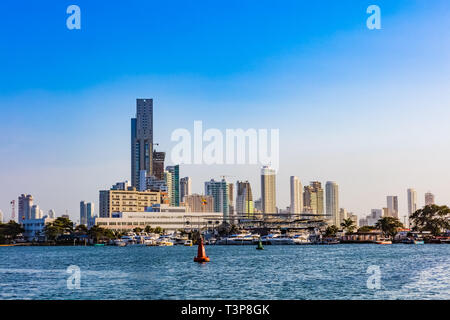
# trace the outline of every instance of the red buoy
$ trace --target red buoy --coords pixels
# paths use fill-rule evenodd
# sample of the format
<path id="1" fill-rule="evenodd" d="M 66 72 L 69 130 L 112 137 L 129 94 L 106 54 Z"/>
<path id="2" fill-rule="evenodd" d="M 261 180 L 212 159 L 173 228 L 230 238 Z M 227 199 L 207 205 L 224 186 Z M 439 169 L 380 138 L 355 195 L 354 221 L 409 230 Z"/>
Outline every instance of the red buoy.
<path id="1" fill-rule="evenodd" d="M 208 256 L 206 256 L 205 250 L 202 237 L 200 237 L 200 241 L 198 245 L 198 253 L 197 257 L 194 257 L 194 262 L 204 263 L 205 262 L 209 262 L 210 260 Z"/>

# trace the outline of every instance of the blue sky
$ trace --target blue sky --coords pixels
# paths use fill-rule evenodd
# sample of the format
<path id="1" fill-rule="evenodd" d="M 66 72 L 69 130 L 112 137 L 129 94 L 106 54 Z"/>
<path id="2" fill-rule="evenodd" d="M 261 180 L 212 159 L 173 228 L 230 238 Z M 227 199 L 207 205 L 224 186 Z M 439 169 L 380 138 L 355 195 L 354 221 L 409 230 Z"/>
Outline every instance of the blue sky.
<path id="1" fill-rule="evenodd" d="M 203 120 L 205 128 L 280 128 L 281 166 L 278 178 L 278 207 L 288 206 L 289 175 L 298 175 L 304 184 L 312 180 L 337 180 L 341 189 L 341 206 L 362 216 L 371 209 L 385 207 L 385 195 L 400 195 L 400 211 L 406 211 L 406 189 L 413 186 L 419 193 L 419 205 L 423 202 L 423 193 L 430 190 L 436 194 L 438 202 L 450 204 L 448 164 L 450 132 L 446 121 L 449 117 L 450 5 L 448 1 L 353 1 L 129 1 L 125 3 L 106 1 L 1 1 L 0 9 L 0 210 L 9 215 L 9 202 L 21 193 L 31 193 L 45 211 L 53 207 L 59 215 L 66 210 L 77 220 L 79 200 L 98 202 L 98 189 L 129 178 L 129 120 L 134 114 L 136 97 L 149 97 L 155 99 L 155 141 L 160 143 L 160 149 L 171 152 L 170 133 L 177 128 L 192 129 L 194 120 Z M 259 168 L 255 166 L 183 166 L 181 174 L 193 176 L 195 191 L 201 192 L 203 181 L 225 174 L 252 181 L 255 196 L 259 196 Z M 366 29 L 366 9 L 371 3 L 381 6 L 382 30 Z M 81 7 L 81 30 L 67 30 L 66 25 L 66 7 L 75 3 Z"/>

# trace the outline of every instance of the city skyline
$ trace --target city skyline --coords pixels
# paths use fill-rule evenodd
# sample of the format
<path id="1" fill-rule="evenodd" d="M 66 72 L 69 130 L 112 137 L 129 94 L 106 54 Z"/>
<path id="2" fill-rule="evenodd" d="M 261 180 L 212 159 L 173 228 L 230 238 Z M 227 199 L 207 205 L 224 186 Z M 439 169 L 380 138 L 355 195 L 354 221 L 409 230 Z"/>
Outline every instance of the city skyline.
<path id="1" fill-rule="evenodd" d="M 170 162 L 171 134 L 177 128 L 192 128 L 194 120 L 202 120 L 206 127 L 224 131 L 228 128 L 280 128 L 280 169 L 276 176 L 277 206 L 284 209 L 290 202 L 290 176 L 298 176 L 305 186 L 311 181 L 336 181 L 339 185 L 339 205 L 361 217 L 368 215 L 371 209 L 386 207 L 386 195 L 397 195 L 400 217 L 407 213 L 407 188 L 415 188 L 419 209 L 424 203 L 424 194 L 431 190 L 438 204 L 450 204 L 448 185 L 450 172 L 447 168 L 449 130 L 446 121 L 450 116 L 449 70 L 449 43 L 441 40 L 449 37 L 449 1 L 434 1 L 425 5 L 420 1 L 380 1 L 383 25 L 381 30 L 368 30 L 365 25 L 367 3 L 342 2 L 329 4 L 327 11 L 315 4 L 290 3 L 288 8 L 261 6 L 255 2 L 218 9 L 219 4 L 207 4 L 208 15 L 199 15 L 197 6 L 180 2 L 184 15 L 175 14 L 167 4 L 160 3 L 154 6 L 141 2 L 140 12 L 157 12 L 152 19 L 134 19 L 135 8 L 110 8 L 114 23 L 103 12 L 105 2 L 82 3 L 83 27 L 78 31 L 68 31 L 64 23 L 65 11 L 48 3 L 40 4 L 41 14 L 20 10 L 20 3 L 8 3 L 6 10 L 11 13 L 0 21 L 0 38 L 4 39 L 0 57 L 3 62 L 0 78 L 0 206 L 6 221 L 11 215 L 10 202 L 22 194 L 32 194 L 45 213 L 51 208 L 59 215 L 67 213 L 77 221 L 80 201 L 93 202 L 98 209 L 98 190 L 104 190 L 118 181 L 130 180 L 130 120 L 136 113 L 136 98 L 147 97 L 154 99 L 154 142 L 159 144 L 157 151 L 166 152 L 167 165 L 177 165 Z M 202 193 L 204 181 L 230 174 L 252 185 L 254 200 L 260 197 L 260 165 L 216 166 L 182 165 L 179 175 L 192 177 L 192 193 Z"/>

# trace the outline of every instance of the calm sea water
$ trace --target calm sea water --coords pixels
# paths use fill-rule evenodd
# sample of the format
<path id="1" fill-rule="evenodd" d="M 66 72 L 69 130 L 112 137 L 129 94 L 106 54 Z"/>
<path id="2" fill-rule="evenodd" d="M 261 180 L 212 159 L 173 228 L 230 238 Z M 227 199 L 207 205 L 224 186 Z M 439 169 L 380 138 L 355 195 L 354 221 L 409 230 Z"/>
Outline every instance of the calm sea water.
<path id="1" fill-rule="evenodd" d="M 196 247 L 4 247 L 0 247 L 0 299 L 450 299 L 450 245 L 382 245 L 362 244 L 356 245 L 313 246 L 266 246 L 264 251 L 258 251 L 252 246 L 207 246 L 206 250 L 212 261 L 203 265 L 192 262 L 196 252 Z M 367 268 L 372 265 L 379 266 L 381 273 L 381 289 L 375 290 L 367 289 Z M 67 289 L 67 280 L 70 275 L 66 272 L 69 265 L 77 265 L 81 270 L 81 289 Z"/>

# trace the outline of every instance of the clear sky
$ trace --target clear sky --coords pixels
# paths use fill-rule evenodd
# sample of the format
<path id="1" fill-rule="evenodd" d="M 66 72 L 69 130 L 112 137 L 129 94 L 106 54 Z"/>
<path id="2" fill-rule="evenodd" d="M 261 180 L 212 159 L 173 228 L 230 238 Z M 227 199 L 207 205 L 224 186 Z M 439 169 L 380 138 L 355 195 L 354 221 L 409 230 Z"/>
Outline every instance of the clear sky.
<path id="1" fill-rule="evenodd" d="M 68 211 L 74 220 L 79 220 L 79 200 L 94 201 L 98 210 L 98 190 L 130 178 L 130 119 L 135 113 L 135 98 L 154 98 L 154 128 L 159 150 L 170 152 L 174 143 L 170 141 L 170 133 L 179 127 L 192 130 L 194 120 L 202 120 L 205 128 L 255 128 L 280 129 L 280 169 L 277 178 L 278 207 L 283 208 L 289 204 L 289 175 L 297 175 L 305 185 L 312 180 L 334 180 L 340 185 L 340 205 L 362 216 L 377 208 L 386 207 L 386 195 L 399 195 L 401 215 L 406 214 L 406 188 L 413 187 L 418 191 L 419 205 L 423 205 L 425 192 L 433 191 L 439 204 L 450 204 L 450 125 L 450 4 L 449 0 L 343 1 L 233 1 L 186 0 L 182 1 L 15 1 L 0 1 L 0 210 L 10 217 L 10 201 L 22 193 L 31 193 L 45 213 L 52 208 L 60 215 Z M 203 192 L 203 181 L 229 174 L 231 182 L 240 179 L 252 181 L 255 199 L 260 195 L 259 166 L 222 166 L 190 165 L 181 167 L 181 176 L 192 176 L 194 192 Z M 381 7 L 382 30 L 370 30 L 366 28 L 367 8 L 371 3 Z M 66 7 L 76 3 L 81 9 L 81 30 L 68 30 L 66 26 Z"/>

